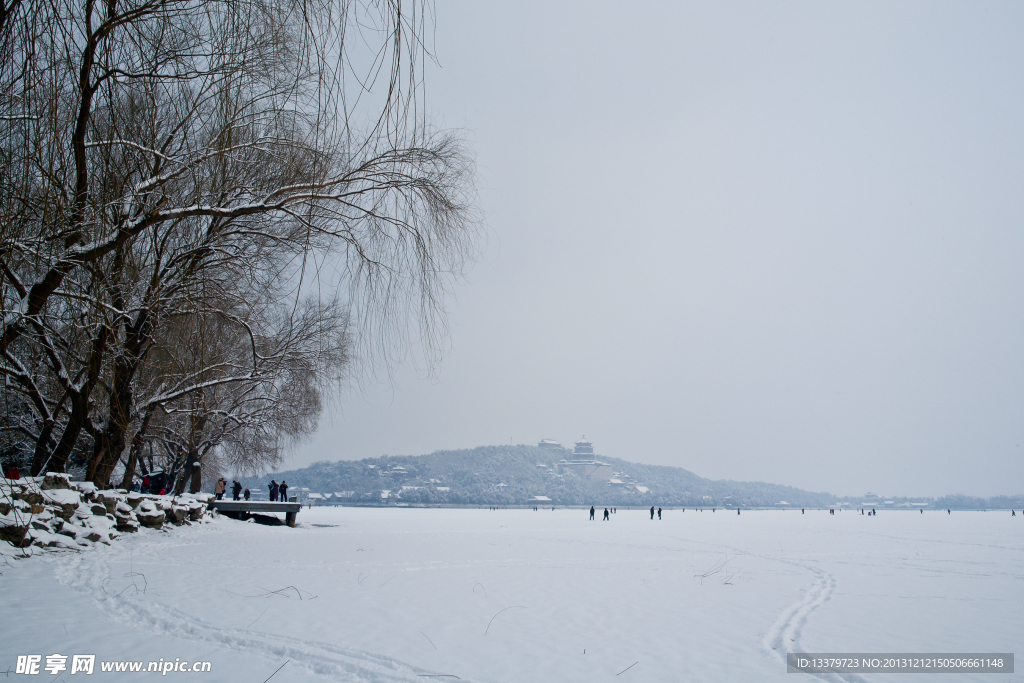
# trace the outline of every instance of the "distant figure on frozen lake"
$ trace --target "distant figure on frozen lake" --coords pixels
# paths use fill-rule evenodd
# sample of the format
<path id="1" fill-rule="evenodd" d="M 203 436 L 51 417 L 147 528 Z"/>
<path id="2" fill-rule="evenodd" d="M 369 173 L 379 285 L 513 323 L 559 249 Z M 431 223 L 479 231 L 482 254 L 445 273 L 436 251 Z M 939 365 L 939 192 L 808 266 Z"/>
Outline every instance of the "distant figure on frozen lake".
<path id="1" fill-rule="evenodd" d="M 920 512 L 923 516 L 923 509 L 920 509 Z"/>
<path id="2" fill-rule="evenodd" d="M 740 515 L 740 510 L 738 507 L 737 512 L 737 514 Z M 660 519 L 660 514 L 659 517 Z"/>
<path id="3" fill-rule="evenodd" d="M 802 509 L 802 514 L 805 514 L 805 509 Z"/>
<path id="4" fill-rule="evenodd" d="M 251 493 L 247 486 L 244 490 L 244 500 L 249 501 L 251 497 Z"/>
<path id="5" fill-rule="evenodd" d="M 595 510 L 594 506 L 591 506 L 590 511 L 590 519 L 592 522 L 595 518 Z"/>
<path id="6" fill-rule="evenodd" d="M 652 521 L 654 519 L 655 509 L 653 506 L 650 509 L 650 517 Z"/>
<path id="7" fill-rule="evenodd" d="M 877 513 L 875 509 L 873 508 L 871 512 L 872 515 L 875 516 L 877 515 Z"/>
<path id="8" fill-rule="evenodd" d="M 232 486 L 233 500 L 238 501 L 240 497 L 242 486 L 237 480 L 234 480 Z"/>
<path id="9" fill-rule="evenodd" d="M 288 502 L 287 494 L 288 484 L 283 479 L 279 487 L 279 499 L 284 502 Z"/>
<path id="10" fill-rule="evenodd" d="M 215 486 L 215 494 L 217 500 L 221 500 L 225 492 L 226 486 L 226 480 L 222 477 L 217 479 Z"/>
<path id="11" fill-rule="evenodd" d="M 279 486 L 275 480 L 270 480 L 272 481 L 268 484 L 269 492 L 269 501 L 276 501 L 279 491 Z"/>
<path id="12" fill-rule="evenodd" d="M 1011 510 L 1011 512 L 1012 516 L 1016 516 L 1015 514 L 1015 510 Z"/>
<path id="13" fill-rule="evenodd" d="M 603 517 L 603 521 L 609 521 L 609 512 L 608 507 L 604 509 Z"/>
<path id="14" fill-rule="evenodd" d="M 952 513 L 951 512 L 950 509 L 947 509 L 947 513 L 948 515 Z"/>
<path id="15" fill-rule="evenodd" d="M 662 519 L 662 509 L 659 507 L 657 511 L 657 513 L 659 521 Z"/>

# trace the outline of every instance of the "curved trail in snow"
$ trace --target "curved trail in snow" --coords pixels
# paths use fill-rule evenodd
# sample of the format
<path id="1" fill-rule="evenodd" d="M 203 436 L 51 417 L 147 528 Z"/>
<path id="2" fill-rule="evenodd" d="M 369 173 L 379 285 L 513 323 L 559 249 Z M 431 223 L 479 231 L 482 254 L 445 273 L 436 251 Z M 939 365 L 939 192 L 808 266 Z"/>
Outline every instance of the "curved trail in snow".
<path id="1" fill-rule="evenodd" d="M 330 643 L 302 639 L 244 628 L 224 628 L 208 622 L 165 602 L 153 599 L 152 594 L 137 597 L 132 594 L 131 579 L 120 579 L 121 585 L 127 581 L 129 590 L 117 597 L 124 586 L 111 582 L 112 564 L 126 561 L 131 551 L 137 555 L 150 555 L 156 548 L 137 548 L 133 542 L 129 547 L 112 545 L 106 552 L 92 552 L 61 558 L 53 565 L 58 580 L 76 590 L 91 595 L 100 607 L 125 623 L 177 638 L 212 642 L 229 649 L 279 659 L 288 659 L 294 665 L 335 680 L 380 683 L 422 683 L 426 676 L 436 676 L 441 673 L 413 666 L 391 657 L 343 647 Z M 172 547 L 204 542 L 200 537 L 164 539 L 158 546 L 161 553 Z"/>
<path id="2" fill-rule="evenodd" d="M 778 658 L 785 667 L 788 652 L 801 652 L 800 637 L 810 615 L 829 600 L 837 584 L 834 576 L 814 566 L 790 560 L 776 560 L 804 569 L 815 577 L 814 582 L 806 592 L 802 599 L 784 609 L 765 636 L 763 644 L 768 653 Z M 836 674 L 809 674 L 821 680 L 837 683 L 865 683 L 865 679 L 856 674 Z"/>
<path id="3" fill-rule="evenodd" d="M 756 552 L 723 543 L 654 534 L 658 537 L 723 550 L 729 550 L 737 556 L 755 557 L 770 562 L 778 562 L 807 571 L 814 577 L 814 581 L 800 600 L 785 608 L 767 632 L 762 642 L 766 652 L 785 666 L 788 652 L 797 652 L 801 650 L 800 637 L 810 615 L 829 600 L 837 584 L 834 576 L 810 564 Z M 835 683 L 867 683 L 862 676 L 855 674 L 809 674 L 819 679 Z M 654 549 L 676 552 L 690 552 L 688 547 L 671 547 L 661 544 L 634 541 L 630 543 L 618 543 L 614 545 L 645 549 Z M 558 539 L 554 542 L 589 543 L 593 541 L 579 539 Z M 549 541 L 554 539 L 533 536 L 534 540 Z"/>

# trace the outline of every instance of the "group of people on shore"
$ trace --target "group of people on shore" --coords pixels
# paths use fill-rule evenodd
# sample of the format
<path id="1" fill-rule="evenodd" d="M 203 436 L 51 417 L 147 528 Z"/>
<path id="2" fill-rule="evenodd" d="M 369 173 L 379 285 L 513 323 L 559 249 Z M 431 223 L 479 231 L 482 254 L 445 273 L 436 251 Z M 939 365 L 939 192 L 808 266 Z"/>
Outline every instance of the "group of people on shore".
<path id="1" fill-rule="evenodd" d="M 279 485 L 274 479 L 268 485 L 268 490 L 269 500 L 273 502 L 279 501 L 284 502 L 288 502 L 287 492 L 288 486 L 284 479 Z M 234 480 L 231 486 L 233 500 L 237 501 L 243 499 L 247 501 L 251 499 L 251 493 L 249 489 L 236 480 Z M 217 500 L 222 500 L 227 490 L 227 481 L 224 477 L 220 477 L 215 484 L 214 492 Z"/>
<path id="2" fill-rule="evenodd" d="M 233 500 L 237 501 L 241 500 L 243 495 L 246 501 L 250 500 L 251 494 L 248 488 L 243 486 L 239 481 L 234 480 L 231 487 Z M 220 477 L 215 484 L 214 492 L 217 500 L 222 500 L 227 488 L 227 482 L 224 477 Z"/>

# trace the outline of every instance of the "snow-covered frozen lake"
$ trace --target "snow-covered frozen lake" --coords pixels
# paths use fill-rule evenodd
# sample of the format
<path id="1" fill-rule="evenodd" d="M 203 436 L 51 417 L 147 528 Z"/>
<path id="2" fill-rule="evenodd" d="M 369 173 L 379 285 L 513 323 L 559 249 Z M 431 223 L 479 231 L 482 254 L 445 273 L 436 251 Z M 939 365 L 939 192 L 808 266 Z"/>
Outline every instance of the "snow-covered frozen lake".
<path id="1" fill-rule="evenodd" d="M 809 674 L 785 674 L 785 652 L 1024 652 L 1024 516 L 1007 512 L 881 512 L 872 518 L 853 511 L 722 511 L 666 510 L 663 521 L 650 521 L 648 512 L 620 510 L 609 522 L 593 521 L 582 510 L 390 509 L 320 508 L 299 513 L 300 528 L 266 527 L 221 518 L 199 528 L 140 532 L 97 550 L 10 562 L 0 577 L 0 667 L 13 671 L 17 654 L 97 654 L 97 660 L 209 660 L 211 673 L 167 675 L 211 681 L 263 681 L 285 662 L 272 681 L 583 681 L 815 681 Z M 928 680 L 1024 681 L 1019 673 L 927 676 Z M 155 679 L 156 674 L 97 673 L 85 680 Z M 905 674 L 845 675 L 848 681 L 905 681 Z"/>

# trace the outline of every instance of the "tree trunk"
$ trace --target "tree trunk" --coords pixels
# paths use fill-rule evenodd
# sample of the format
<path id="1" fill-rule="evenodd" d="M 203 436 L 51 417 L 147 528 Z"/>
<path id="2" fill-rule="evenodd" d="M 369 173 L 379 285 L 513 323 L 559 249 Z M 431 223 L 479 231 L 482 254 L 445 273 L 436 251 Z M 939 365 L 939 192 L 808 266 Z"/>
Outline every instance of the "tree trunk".
<path id="1" fill-rule="evenodd" d="M 88 401 L 79 393 L 72 396 L 72 410 L 60 440 L 49 459 L 48 470 L 56 472 L 65 472 L 67 461 L 78 439 L 87 418 Z M 40 472 L 33 471 L 33 476 L 40 476 Z"/>
<path id="2" fill-rule="evenodd" d="M 39 476 L 45 467 L 50 471 L 55 471 L 48 467 L 52 443 L 52 438 L 55 425 L 54 421 L 48 421 L 43 427 L 37 440 L 32 462 L 30 468 L 30 476 Z"/>
<path id="3" fill-rule="evenodd" d="M 147 410 L 143 417 L 142 422 L 135 434 L 133 438 L 128 460 L 125 467 L 125 473 L 120 488 L 127 490 L 131 490 L 135 473 L 136 465 L 140 460 L 140 456 L 144 443 L 144 439 L 152 413 Z"/>
<path id="4" fill-rule="evenodd" d="M 197 493 L 201 491 L 202 485 L 202 477 L 198 447 L 198 438 L 202 433 L 207 421 L 206 416 L 192 416 L 187 456 L 177 492 L 179 494 L 184 491 L 186 479 L 188 480 L 190 493 Z"/>
<path id="5" fill-rule="evenodd" d="M 65 472 L 67 461 L 77 442 L 80 434 L 88 419 L 89 401 L 92 389 L 98 379 L 108 335 L 108 328 L 104 326 L 99 331 L 93 342 L 88 369 L 88 375 L 79 389 L 69 389 L 72 410 L 60 440 L 50 458 L 48 469 L 55 472 Z M 39 472 L 34 472 L 32 476 L 39 476 Z"/>

